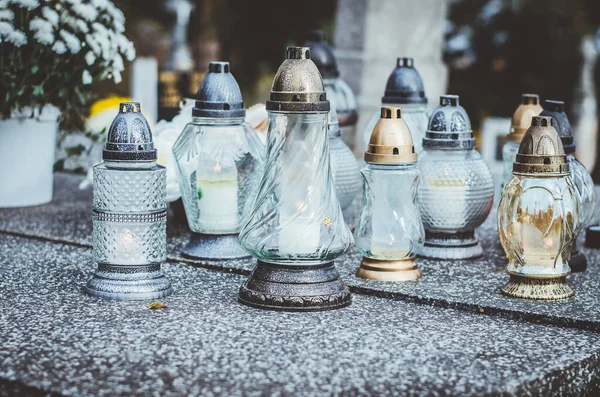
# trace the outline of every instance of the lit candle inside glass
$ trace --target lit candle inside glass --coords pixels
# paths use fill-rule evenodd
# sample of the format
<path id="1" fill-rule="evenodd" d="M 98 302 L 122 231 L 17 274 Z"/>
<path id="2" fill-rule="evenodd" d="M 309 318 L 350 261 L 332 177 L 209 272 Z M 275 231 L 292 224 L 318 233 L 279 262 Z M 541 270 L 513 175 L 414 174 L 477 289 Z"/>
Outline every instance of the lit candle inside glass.
<path id="1" fill-rule="evenodd" d="M 197 185 L 197 196 L 199 213 L 198 224 L 207 232 L 222 233 L 229 233 L 237 231 L 238 226 L 238 192 L 237 169 L 234 163 L 230 165 L 223 165 L 217 162 L 207 160 L 201 162 L 199 166 L 203 168 L 203 172 L 199 173 L 196 181 Z"/>

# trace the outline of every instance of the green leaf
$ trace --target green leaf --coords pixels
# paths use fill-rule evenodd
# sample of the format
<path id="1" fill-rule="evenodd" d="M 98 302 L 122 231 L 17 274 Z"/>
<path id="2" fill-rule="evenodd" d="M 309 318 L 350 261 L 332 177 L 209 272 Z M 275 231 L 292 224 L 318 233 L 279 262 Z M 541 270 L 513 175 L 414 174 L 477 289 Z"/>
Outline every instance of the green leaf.
<path id="1" fill-rule="evenodd" d="M 78 144 L 78 145 L 70 147 L 65 148 L 65 151 L 68 156 L 78 156 L 82 154 L 85 150 L 85 146 L 81 145 L 83 144 Z"/>
<path id="2" fill-rule="evenodd" d="M 64 169 L 65 159 L 60 159 L 56 161 L 53 168 L 54 172 L 59 171 L 65 170 Z"/>
<path id="3" fill-rule="evenodd" d="M 37 65 L 33 65 L 35 66 L 32 66 L 30 70 L 32 74 L 36 74 L 39 70 L 39 66 Z"/>
<path id="4" fill-rule="evenodd" d="M 39 85 L 34 85 L 33 90 L 33 95 L 36 96 L 41 96 L 45 93 L 44 92 L 43 86 Z"/>

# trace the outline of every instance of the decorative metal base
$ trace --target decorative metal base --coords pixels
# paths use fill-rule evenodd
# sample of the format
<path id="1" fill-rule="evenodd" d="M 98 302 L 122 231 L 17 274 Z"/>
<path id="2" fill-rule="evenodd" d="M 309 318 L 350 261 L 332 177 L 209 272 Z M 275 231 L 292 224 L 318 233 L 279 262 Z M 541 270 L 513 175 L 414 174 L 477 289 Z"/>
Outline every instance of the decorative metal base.
<path id="1" fill-rule="evenodd" d="M 566 277 L 537 279 L 524 277 L 511 274 L 508 283 L 501 288 L 502 294 L 516 298 L 532 300 L 562 300 L 570 298 L 574 296 L 574 292 L 566 282 Z"/>
<path id="2" fill-rule="evenodd" d="M 351 302 L 351 295 L 349 289 L 340 278 L 337 270 L 332 262 L 320 265 L 277 265 L 259 261 L 246 283 L 240 288 L 238 301 L 243 304 L 261 309 L 293 311 L 315 311 L 336 309 L 348 306 Z"/>
<path id="3" fill-rule="evenodd" d="M 380 281 L 412 281 L 421 278 L 422 274 L 418 267 L 416 262 L 414 259 L 402 260 L 377 260 L 364 257 L 363 258 L 355 276 L 366 279 Z"/>
<path id="4" fill-rule="evenodd" d="M 252 256 L 242 248 L 238 241 L 238 234 L 217 235 L 207 234 L 192 233 L 189 242 L 182 250 L 182 255 L 189 258 L 196 259 L 214 260 L 246 258 Z"/>
<path id="5" fill-rule="evenodd" d="M 587 268 L 587 259 L 584 253 L 580 251 L 579 252 L 575 246 L 573 246 L 572 255 L 568 262 L 572 272 L 584 272 Z"/>
<path id="6" fill-rule="evenodd" d="M 483 256 L 483 250 L 475 237 L 474 230 L 464 232 L 450 233 L 434 232 L 426 230 L 424 246 L 418 256 L 427 258 L 438 259 L 473 259 Z"/>
<path id="7" fill-rule="evenodd" d="M 170 295 L 172 292 L 171 283 L 162 272 L 160 265 L 135 266 L 122 266 L 116 265 L 98 264 L 97 270 L 84 288 L 85 292 L 90 295 L 110 299 L 127 301 L 134 300 L 148 300 L 160 298 Z"/>

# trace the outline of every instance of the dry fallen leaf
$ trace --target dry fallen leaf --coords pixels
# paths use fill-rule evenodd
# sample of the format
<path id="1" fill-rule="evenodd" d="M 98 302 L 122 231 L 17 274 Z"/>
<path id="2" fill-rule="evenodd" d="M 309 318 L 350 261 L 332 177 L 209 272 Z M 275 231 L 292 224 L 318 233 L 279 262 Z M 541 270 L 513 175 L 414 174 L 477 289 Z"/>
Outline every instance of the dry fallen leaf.
<path id="1" fill-rule="evenodd" d="M 153 302 L 147 307 L 150 309 L 164 309 L 169 307 L 165 304 L 158 302 Z"/>

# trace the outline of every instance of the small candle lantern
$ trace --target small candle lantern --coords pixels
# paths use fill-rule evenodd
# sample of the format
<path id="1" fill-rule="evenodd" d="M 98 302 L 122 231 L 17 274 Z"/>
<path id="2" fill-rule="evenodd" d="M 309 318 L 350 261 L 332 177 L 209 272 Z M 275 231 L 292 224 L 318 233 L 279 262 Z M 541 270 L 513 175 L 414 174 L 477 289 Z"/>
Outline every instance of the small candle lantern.
<path id="1" fill-rule="evenodd" d="M 420 155 L 421 181 L 419 185 L 419 202 L 422 220 L 425 228 L 425 243 L 420 255 L 428 258 L 447 259 L 466 259 L 479 257 L 484 253 L 475 236 L 474 232 L 487 218 L 493 204 L 494 187 L 491 173 L 481 156 L 475 149 L 475 140 L 472 134 L 470 120 L 464 108 L 460 106 L 458 96 L 452 95 L 440 96 L 440 104 L 431 115 L 426 136 L 423 140 L 423 151 Z"/>
<path id="2" fill-rule="evenodd" d="M 311 54 L 311 59 L 317 67 L 322 77 L 325 88 L 327 99 L 335 104 L 342 140 L 348 145 L 352 145 L 356 137 L 356 127 L 358 120 L 357 103 L 353 91 L 343 79 L 341 79 L 336 58 L 331 47 L 325 38 L 325 33 L 321 30 L 315 30 L 310 32 L 309 39 L 303 46 L 309 47 Z"/>
<path id="3" fill-rule="evenodd" d="M 584 253 L 577 250 L 576 245 L 577 236 L 588 227 L 591 221 L 595 207 L 596 202 L 596 198 L 593 181 L 590 174 L 582 163 L 575 158 L 576 146 L 574 142 L 572 130 L 567 116 L 564 110 L 564 101 L 546 100 L 544 103 L 544 111 L 539 115 L 552 117 L 553 126 L 557 131 L 563 145 L 569 167 L 569 174 L 575 188 L 576 196 L 578 201 L 579 221 L 576 230 L 576 235 L 573 244 L 573 248 L 569 262 L 569 266 L 573 272 L 580 272 L 585 270 L 587 266 L 587 260 Z"/>
<path id="4" fill-rule="evenodd" d="M 229 62 L 210 62 L 209 71 L 199 87 L 192 115 L 192 121 L 188 123 L 173 146 L 173 152 L 178 167 L 179 181 L 186 214 L 192 237 L 181 253 L 189 257 L 208 260 L 240 258 L 250 256 L 238 243 L 238 233 L 245 221 L 256 193 L 262 169 L 264 149 L 257 134 L 245 120 L 245 111 L 239 86 L 230 71 Z"/>
<path id="5" fill-rule="evenodd" d="M 416 154 L 422 151 L 422 142 L 428 125 L 427 98 L 425 94 L 424 86 L 420 75 L 415 67 L 413 58 L 402 57 L 397 59 L 397 64 L 388 79 L 384 95 L 382 98 L 382 107 L 391 107 L 400 106 L 402 109 L 402 118 L 406 123 L 413 137 Z M 379 119 L 379 112 L 375 112 L 369 122 L 364 133 L 364 142 L 367 147 L 371 137 L 371 133 Z"/>
<path id="6" fill-rule="evenodd" d="M 119 300 L 133 300 L 154 299 L 170 295 L 172 291 L 170 282 L 161 271 L 161 264 L 166 261 L 166 169 L 156 163 L 157 155 L 148 123 L 142 114 L 139 102 L 120 103 L 120 111 L 111 124 L 103 154 L 103 163 L 96 165 L 93 170 L 93 258 L 98 264 L 97 270 L 84 289 L 90 295 Z"/>
<path id="7" fill-rule="evenodd" d="M 269 100 L 266 105 L 269 115 L 269 124 L 266 161 L 258 194 L 249 220 L 240 233 L 240 243 L 259 260 L 250 277 L 240 290 L 239 302 L 264 309 L 295 310 L 319 310 L 332 309 L 348 305 L 351 298 L 332 261 L 348 250 L 354 240 L 344 221 L 331 175 L 327 130 L 328 113 L 330 108 L 319 72 L 311 59 L 308 47 L 287 47 L 287 58 L 280 67 L 274 79 Z"/>
<path id="8" fill-rule="evenodd" d="M 564 299 L 573 296 L 573 291 L 566 283 L 566 276 L 571 272 L 568 263 L 578 220 L 578 206 L 575 189 L 569 176 L 569 167 L 559 135 L 552 125 L 552 117 L 535 116 L 520 145 L 513 167 L 513 178 L 505 187 L 498 211 L 498 229 L 500 240 L 508 258 L 507 270 L 511 279 L 501 290 L 503 294 L 518 298 L 540 300 L 551 300 Z"/>
<path id="9" fill-rule="evenodd" d="M 373 131 L 369 146 L 364 156 L 367 165 L 362 169 L 363 185 L 363 198 L 358 222 L 354 234 L 356 247 L 364 256 L 357 273 L 357 277 L 383 281 L 406 281 L 421 278 L 421 273 L 414 258 L 423 246 L 424 232 L 417 201 L 417 194 L 419 171 L 411 135 L 406 123 L 402 119 L 401 108 L 390 108 L 382 107 L 381 118 Z"/>
<path id="10" fill-rule="evenodd" d="M 512 178 L 512 169 L 521 140 L 530 126 L 532 117 L 539 115 L 543 110 L 540 104 L 538 95 L 534 94 L 522 94 L 521 103 L 513 114 L 510 131 L 506 137 L 507 141 L 503 147 L 502 153 L 504 170 L 503 175 L 503 181 L 502 186 L 508 184 Z"/>

